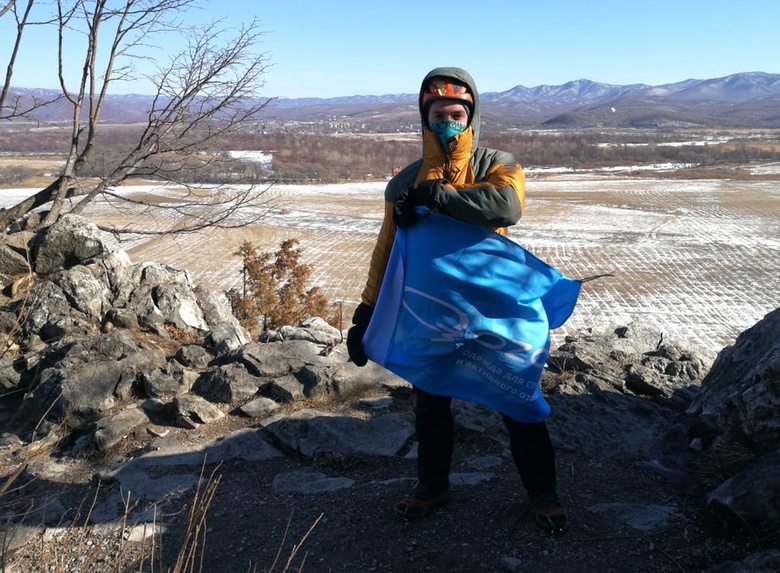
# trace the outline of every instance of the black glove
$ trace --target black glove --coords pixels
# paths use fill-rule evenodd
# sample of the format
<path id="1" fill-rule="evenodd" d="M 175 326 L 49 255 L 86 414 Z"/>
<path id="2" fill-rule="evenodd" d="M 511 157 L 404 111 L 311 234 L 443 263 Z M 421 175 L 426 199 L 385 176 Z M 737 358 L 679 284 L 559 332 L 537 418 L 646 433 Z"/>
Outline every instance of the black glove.
<path id="1" fill-rule="evenodd" d="M 416 223 L 419 217 L 416 211 L 416 205 L 413 197 L 414 189 L 405 189 L 400 195 L 394 204 L 393 215 L 393 220 L 397 228 L 407 229 Z"/>
<path id="2" fill-rule="evenodd" d="M 393 221 L 398 228 L 408 228 L 415 224 L 420 217 L 415 208 L 419 206 L 425 206 L 432 212 L 442 211 L 443 202 L 446 194 L 444 187 L 447 183 L 447 179 L 433 179 L 419 182 L 415 187 L 402 192 L 394 204 Z"/>
<path id="3" fill-rule="evenodd" d="M 420 181 L 416 186 L 413 194 L 418 205 L 424 205 L 432 212 L 437 212 L 441 210 L 443 205 L 444 199 L 447 193 L 443 187 L 449 183 L 446 179 L 433 179 Z"/>
<path id="4" fill-rule="evenodd" d="M 364 303 L 360 303 L 357 308 L 352 318 L 353 326 L 348 330 L 347 339 L 347 348 L 350 360 L 356 365 L 360 367 L 366 365 L 368 359 L 363 347 L 362 340 L 372 316 L 374 308 Z"/>

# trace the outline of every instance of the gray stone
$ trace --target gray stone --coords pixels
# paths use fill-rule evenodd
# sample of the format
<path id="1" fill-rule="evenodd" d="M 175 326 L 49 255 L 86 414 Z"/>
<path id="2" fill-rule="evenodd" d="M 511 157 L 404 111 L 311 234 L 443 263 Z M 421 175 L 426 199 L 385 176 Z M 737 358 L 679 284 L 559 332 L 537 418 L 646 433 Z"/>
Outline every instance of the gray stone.
<path id="1" fill-rule="evenodd" d="M 454 486 L 475 486 L 489 481 L 495 477 L 495 474 L 491 472 L 467 473 L 462 473 L 454 472 L 449 475 L 450 484 Z"/>
<path id="2" fill-rule="evenodd" d="M 19 387 L 21 380 L 21 373 L 15 368 L 13 359 L 5 354 L 1 354 L 0 357 L 0 389 L 5 390 L 11 390 Z"/>
<path id="3" fill-rule="evenodd" d="M 272 399 L 263 397 L 258 397 L 245 404 L 238 409 L 243 414 L 251 418 L 263 418 L 268 416 L 278 409 L 280 405 Z"/>
<path id="4" fill-rule="evenodd" d="M 176 421 L 185 428 L 195 429 L 201 425 L 210 423 L 220 419 L 226 415 L 216 406 L 199 396 L 187 395 L 175 397 L 172 403 L 173 410 Z"/>
<path id="5" fill-rule="evenodd" d="M 129 257 L 124 251 L 118 250 L 114 250 L 96 262 L 96 266 L 100 268 L 100 274 L 102 280 L 111 291 L 113 303 L 115 307 L 123 307 L 129 301 L 132 291 L 138 286 L 138 282 L 134 276 L 132 263 Z"/>
<path id="6" fill-rule="evenodd" d="M 389 409 L 393 404 L 393 398 L 390 396 L 379 396 L 375 397 L 366 398 L 359 400 L 358 405 L 371 411 L 385 410 Z"/>
<path id="7" fill-rule="evenodd" d="M 166 357 L 159 349 L 146 350 L 124 332 L 116 330 L 107 334 L 82 339 L 76 344 L 53 345 L 43 358 L 39 383 L 26 396 L 21 406 L 26 418 L 38 420 L 48 411 L 56 420 L 66 419 L 73 428 L 84 428 L 105 414 L 119 403 L 128 401 L 137 376 L 141 373 L 164 367 Z"/>
<path id="8" fill-rule="evenodd" d="M 290 374 L 272 380 L 263 387 L 263 392 L 275 400 L 282 403 L 298 401 L 306 399 L 306 395 L 304 389 L 304 385 L 294 375 Z"/>
<path id="9" fill-rule="evenodd" d="M 200 376 L 194 386 L 193 391 L 223 403 L 232 403 L 250 399 L 256 395 L 260 387 L 268 382 L 264 379 L 256 377 L 249 373 L 244 365 L 240 363 L 231 363 L 224 365 L 216 366 L 209 369 Z"/>
<path id="10" fill-rule="evenodd" d="M 202 346 L 194 344 L 187 344 L 180 347 L 177 351 L 175 357 L 178 362 L 185 366 L 195 368 L 207 368 L 214 357 L 209 353 L 207 349 Z"/>
<path id="11" fill-rule="evenodd" d="M 23 275 L 29 273 L 31 269 L 25 256 L 4 242 L 0 242 L 0 273 L 5 275 L 12 276 Z"/>
<path id="12" fill-rule="evenodd" d="M 306 341 L 292 341 L 285 343 L 250 343 L 242 347 L 238 352 L 237 359 L 242 362 L 253 375 L 270 378 L 278 378 L 300 370 L 307 364 L 317 362 L 326 363 L 328 362 L 318 356 L 319 348 L 316 344 Z"/>
<path id="13" fill-rule="evenodd" d="M 496 456 L 481 456 L 483 457 L 472 458 L 467 460 L 466 465 L 470 468 L 478 470 L 485 470 L 503 465 L 503 458 Z"/>
<path id="14" fill-rule="evenodd" d="M 296 327 L 290 326 L 283 326 L 277 330 L 277 340 L 304 340 L 321 345 L 334 345 L 341 341 L 343 337 L 340 331 L 327 323 L 324 319 L 318 317 L 314 317 L 306 320 Z"/>
<path id="15" fill-rule="evenodd" d="M 95 430 L 92 437 L 92 442 L 98 452 L 105 452 L 119 442 L 133 430 L 142 424 L 148 422 L 148 418 L 142 409 L 131 407 L 111 416 L 101 419 L 97 422 Z"/>
<path id="16" fill-rule="evenodd" d="M 207 336 L 206 342 L 214 351 L 219 356 L 226 355 L 237 351 L 247 344 L 249 339 L 243 328 L 237 324 L 232 322 L 222 321 L 224 322 L 210 323 L 210 330 Z"/>
<path id="17" fill-rule="evenodd" d="M 34 257 L 34 264 L 35 272 L 41 275 L 46 275 L 62 269 L 67 269 L 79 264 L 89 264 L 106 252 L 106 248 L 96 225 L 81 216 L 66 214 L 34 240 L 37 242 Z"/>
<path id="18" fill-rule="evenodd" d="M 239 332 L 244 339 L 243 345 L 249 342 L 245 332 L 237 318 L 233 315 L 228 301 L 224 294 L 218 295 L 214 292 L 197 284 L 193 291 L 197 299 L 199 306 L 202 310 L 205 319 L 209 326 L 213 329 L 216 325 L 223 324 L 230 327 Z"/>
<path id="19" fill-rule="evenodd" d="M 141 373 L 140 380 L 146 395 L 151 398 L 171 398 L 182 393 L 189 392 L 198 377 L 195 372 L 181 368 L 172 367 L 167 365 L 163 368 Z"/>
<path id="20" fill-rule="evenodd" d="M 133 266 L 134 282 L 141 286 L 148 286 L 153 287 L 161 285 L 170 285 L 177 284 L 183 286 L 193 285 L 189 273 L 185 270 L 176 269 L 172 267 L 154 262 L 143 262 Z"/>
<path id="21" fill-rule="evenodd" d="M 735 441 L 749 442 L 762 451 L 772 451 L 780 441 L 780 308 L 768 314 L 755 325 L 740 335 L 733 346 L 725 348 L 718 356 L 702 383 L 700 391 L 688 409 L 688 413 L 698 418 L 700 430 L 706 429 L 709 436 L 725 444 Z"/>
<path id="22" fill-rule="evenodd" d="M 172 284 L 161 284 L 153 287 L 151 293 L 155 305 L 159 310 L 165 322 L 183 330 L 208 331 L 209 327 L 198 304 L 197 298 L 189 284 L 174 283 Z"/>
<path id="23" fill-rule="evenodd" d="M 63 273 L 56 282 L 62 289 L 68 299 L 71 306 L 85 314 L 89 318 L 100 321 L 111 305 L 110 296 L 110 291 L 106 284 L 98 280 L 89 269 L 81 265 L 76 265 Z"/>
<path id="24" fill-rule="evenodd" d="M 708 495 L 708 504 L 737 518 L 739 522 L 759 524 L 771 524 L 776 530 L 780 530 L 780 470 L 780 449 L 770 454 L 760 456 L 739 473 L 724 482 Z"/>
<path id="25" fill-rule="evenodd" d="M 281 456 L 280 452 L 267 443 L 256 430 L 244 429 L 197 446 L 181 446 L 177 444 L 158 449 L 133 459 L 114 468 L 100 472 L 99 476 L 102 481 L 117 481 L 123 491 L 132 493 L 132 500 L 158 500 L 185 492 L 196 485 L 203 464 L 216 464 L 230 460 L 239 459 L 251 462 L 265 461 Z M 93 521 L 111 521 L 122 515 L 123 507 L 121 498 L 117 496 L 109 500 L 90 516 Z M 191 473 L 175 472 L 159 472 L 157 468 L 191 466 Z"/>
<path id="26" fill-rule="evenodd" d="M 652 533 L 668 526 L 670 522 L 683 518 L 681 513 L 677 508 L 669 506 L 639 504 L 629 503 L 601 503 L 589 507 L 587 510 L 598 513 L 610 513 L 634 529 L 646 533 Z"/>
<path id="27" fill-rule="evenodd" d="M 295 412 L 288 416 L 276 416 L 263 423 L 265 429 L 291 449 L 307 457 L 326 455 L 360 454 L 382 456 L 392 456 L 397 454 L 413 434 L 413 427 L 397 415 L 391 414 L 367 419 L 369 420 L 306 409 Z"/>

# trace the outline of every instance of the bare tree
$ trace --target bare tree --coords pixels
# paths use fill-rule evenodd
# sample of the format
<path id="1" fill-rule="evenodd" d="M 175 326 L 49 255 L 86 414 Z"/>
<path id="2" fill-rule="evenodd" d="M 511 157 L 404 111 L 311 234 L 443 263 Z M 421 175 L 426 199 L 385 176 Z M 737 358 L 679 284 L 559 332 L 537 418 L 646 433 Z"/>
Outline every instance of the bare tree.
<path id="1" fill-rule="evenodd" d="M 56 31 L 59 48 L 57 66 L 62 96 L 70 108 L 70 143 L 63 168 L 52 183 L 33 196 L 0 214 L 0 225 L 4 229 L 36 207 L 52 202 L 41 226 L 48 226 L 67 212 L 80 214 L 100 196 L 115 203 L 127 199 L 115 189 L 128 178 L 139 173 L 165 182 L 190 183 L 198 178 L 191 173 L 194 164 L 219 160 L 219 153 L 203 153 L 217 148 L 228 135 L 247 128 L 270 100 L 258 96 L 267 67 L 267 56 L 259 50 L 262 33 L 256 20 L 237 30 L 222 28 L 218 22 L 201 27 L 182 26 L 188 10 L 196 8 L 196 0 L 56 0 L 56 14 L 49 27 Z M 100 118 L 110 88 L 117 83 L 137 78 L 136 66 L 142 59 L 149 65 L 149 53 L 159 35 L 180 34 L 184 48 L 163 62 L 154 61 L 155 73 L 146 75 L 156 90 L 144 125 L 134 145 L 116 157 L 99 180 L 79 176 L 100 140 L 101 127 Z M 121 233 L 189 232 L 211 226 L 243 226 L 253 219 L 232 217 L 237 211 L 262 205 L 263 188 L 247 186 L 238 189 L 204 192 L 195 187 L 175 207 L 178 217 L 171 228 L 113 227 L 109 230 Z M 75 63 L 70 57 L 78 44 L 78 74 L 69 74 Z M 19 42 L 27 21 L 19 19 Z M 262 210 L 254 209 L 255 217 L 262 217 Z M 16 7 L 10 5 L 3 10 L 16 12 Z M 8 84 L 13 73 L 11 66 L 7 75 Z"/>

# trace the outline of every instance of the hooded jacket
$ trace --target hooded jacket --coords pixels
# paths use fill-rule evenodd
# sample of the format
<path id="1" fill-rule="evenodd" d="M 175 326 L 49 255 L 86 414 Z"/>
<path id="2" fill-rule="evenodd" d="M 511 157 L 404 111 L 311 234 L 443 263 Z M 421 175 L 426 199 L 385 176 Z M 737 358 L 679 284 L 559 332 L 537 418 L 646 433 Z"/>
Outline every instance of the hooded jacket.
<path id="1" fill-rule="evenodd" d="M 363 305 L 375 306 L 396 232 L 392 216 L 394 204 L 403 192 L 413 187 L 419 181 L 431 179 L 446 179 L 445 193 L 440 206 L 443 213 L 463 221 L 493 229 L 500 234 L 507 235 L 506 227 L 515 224 L 520 217 L 524 206 L 524 175 L 521 167 L 510 153 L 479 146 L 480 111 L 479 98 L 473 78 L 464 70 L 454 67 L 440 67 L 429 72 L 422 82 L 418 98 L 418 103 L 422 124 L 423 156 L 403 169 L 389 181 L 385 191 L 385 208 L 383 221 L 371 259 L 367 282 L 361 298 Z M 421 97 L 429 81 L 435 76 L 455 79 L 467 85 L 473 98 L 473 109 L 467 129 L 450 139 L 445 150 L 436 135 L 428 129 Z"/>

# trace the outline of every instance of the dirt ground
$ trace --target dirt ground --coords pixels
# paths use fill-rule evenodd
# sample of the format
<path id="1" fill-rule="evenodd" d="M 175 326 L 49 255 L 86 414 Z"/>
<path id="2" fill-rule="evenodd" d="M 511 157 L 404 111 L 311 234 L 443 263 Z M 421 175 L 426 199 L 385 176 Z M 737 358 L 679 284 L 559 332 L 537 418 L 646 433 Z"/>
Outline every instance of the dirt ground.
<path id="1" fill-rule="evenodd" d="M 300 571 L 308 573 L 383 571 L 398 573 L 428 572 L 593 573 L 701 573 L 710 567 L 776 546 L 777 535 L 726 526 L 725 522 L 706 509 L 700 486 L 660 471 L 645 459 L 617 452 L 600 458 L 591 453 L 607 449 L 595 435 L 587 452 L 564 443 L 557 436 L 554 404 L 549 424 L 557 454 L 559 491 L 570 515 L 568 531 L 550 535 L 536 528 L 526 510 L 525 495 L 507 449 L 507 437 L 500 423 L 484 432 L 457 430 L 452 471 L 454 500 L 448 505 L 422 521 L 408 522 L 398 518 L 391 508 L 414 485 L 416 460 L 404 451 L 394 457 L 351 456 L 307 459 L 291 454 L 256 463 L 235 459 L 216 465 L 165 470 L 204 476 L 199 494 L 191 490 L 181 498 L 159 508 L 155 521 L 165 532 L 155 540 L 128 542 L 129 531 L 117 536 L 118 525 L 45 534 L 49 542 L 32 541 L 6 562 L 5 573 L 67 571 L 72 573 L 195 571 L 207 573 Z M 76 459 L 59 467 L 61 475 L 29 483 L 29 494 L 44 499 L 56 498 L 85 515 L 100 497 L 94 475 L 113 461 L 141 454 L 150 437 L 130 435 L 110 459 Z M 300 494 L 281 493 L 272 486 L 278 475 L 301 471 L 354 480 L 352 487 L 320 493 Z M 633 504 L 674 509 L 674 516 L 665 524 L 645 532 L 630 526 L 614 513 L 598 510 L 599 504 Z M 232 414 L 194 431 L 167 427 L 168 438 L 195 445 L 246 427 L 260 427 L 247 418 Z M 412 395 L 407 389 L 394 390 L 392 410 L 412 422 Z M 195 561 L 188 567 L 176 569 L 179 548 L 186 546 L 187 536 L 198 541 Z M 199 535 L 189 529 L 191 510 L 207 509 Z M 476 485 L 457 484 L 457 474 L 488 474 Z M 202 503 L 209 476 L 218 479 L 211 503 Z M 337 411 L 355 406 L 350 402 L 315 405 Z M 707 479 L 703 470 L 692 467 L 698 479 Z M 486 459 L 497 465 L 481 468 L 478 462 Z M 126 566 L 115 566 L 120 553 Z"/>
<path id="2" fill-rule="evenodd" d="M 525 497 L 515 469 L 507 455 L 505 437 L 500 429 L 484 434 L 460 431 L 456 445 L 453 473 L 474 472 L 473 460 L 493 456 L 503 460 L 500 466 L 486 470 L 495 476 L 481 484 L 454 486 L 454 499 L 449 505 L 423 521 L 407 522 L 396 517 L 391 507 L 414 484 L 415 460 L 402 457 L 368 459 L 364 457 L 309 462 L 288 457 L 260 463 L 228 462 L 220 468 L 221 480 L 209 513 L 203 571 L 270 571 L 279 551 L 283 563 L 300 543 L 291 570 L 311 572 L 360 572 L 364 571 L 413 572 L 532 572 L 571 573 L 589 571 L 604 573 L 634 573 L 699 572 L 713 565 L 765 548 L 753 535 L 718 529 L 718 521 L 702 509 L 702 499 L 689 488 L 677 487 L 665 477 L 627 457 L 596 459 L 556 443 L 560 490 L 572 523 L 567 532 L 551 535 L 539 531 L 525 511 Z M 639 532 L 611 514 L 594 511 L 595 504 L 627 503 L 678 508 L 680 516 L 653 533 Z M 271 486 L 276 475 L 294 471 L 320 472 L 330 477 L 347 477 L 356 481 L 349 489 L 317 494 L 276 494 Z M 173 527 L 166 541 L 182 534 L 181 528 Z M 409 400 L 401 399 L 397 407 L 409 411 Z"/>

